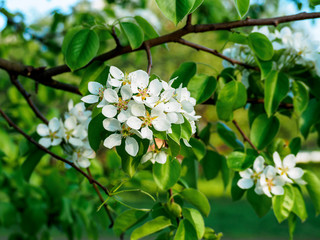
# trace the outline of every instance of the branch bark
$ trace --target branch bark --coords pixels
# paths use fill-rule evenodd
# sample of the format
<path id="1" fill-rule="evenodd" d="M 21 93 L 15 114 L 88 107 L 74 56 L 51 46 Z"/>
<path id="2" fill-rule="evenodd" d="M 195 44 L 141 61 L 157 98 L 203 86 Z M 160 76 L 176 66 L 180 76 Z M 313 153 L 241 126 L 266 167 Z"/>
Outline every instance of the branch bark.
<path id="1" fill-rule="evenodd" d="M 232 122 L 235 126 L 243 138 L 244 142 L 245 142 L 245 141 L 249 143 L 250 146 L 259 153 L 261 152 L 256 148 L 256 147 L 246 135 L 240 127 L 237 121 L 236 120 L 232 120 Z"/>

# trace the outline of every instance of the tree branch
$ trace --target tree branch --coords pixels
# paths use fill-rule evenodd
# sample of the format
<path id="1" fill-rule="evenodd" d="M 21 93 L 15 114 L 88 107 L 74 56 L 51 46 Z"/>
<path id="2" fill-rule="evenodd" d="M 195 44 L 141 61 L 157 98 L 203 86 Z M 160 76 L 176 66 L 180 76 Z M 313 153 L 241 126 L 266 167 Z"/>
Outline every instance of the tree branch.
<path id="1" fill-rule="evenodd" d="M 247 141 L 253 149 L 257 151 L 259 154 L 260 152 L 256 147 L 251 141 L 245 134 L 241 128 L 240 127 L 236 120 L 232 120 L 232 122 L 235 126 L 243 138 L 244 142 Z"/>
<path id="2" fill-rule="evenodd" d="M 152 56 L 150 48 L 148 44 L 145 44 L 145 48 L 147 56 L 148 63 L 147 70 L 148 75 L 150 75 L 151 70 L 152 66 Z"/>
<path id="3" fill-rule="evenodd" d="M 10 126 L 11 126 L 17 131 L 25 137 L 28 141 L 32 143 L 38 148 L 43 151 L 47 153 L 58 160 L 59 160 L 69 165 L 84 176 L 84 177 L 88 179 L 88 180 L 91 184 L 95 183 L 97 185 L 109 196 L 109 190 L 99 182 L 92 178 L 87 174 L 80 168 L 73 163 L 68 160 L 67 160 L 52 152 L 35 141 L 32 137 L 27 134 L 14 123 L 4 112 L 0 107 L 0 113 Z"/>
<path id="4" fill-rule="evenodd" d="M 16 75 L 15 75 L 9 73 L 10 77 L 10 79 L 13 85 L 15 85 L 15 86 L 25 99 L 30 107 L 37 117 L 41 120 L 46 124 L 48 124 L 48 121 L 39 110 L 35 105 L 31 99 L 31 95 L 27 92 L 19 81 Z"/>
<path id="5" fill-rule="evenodd" d="M 113 26 L 112 29 L 111 34 L 115 41 L 117 47 L 121 47 L 121 44 L 119 39 L 117 35 L 115 30 L 115 26 Z"/>

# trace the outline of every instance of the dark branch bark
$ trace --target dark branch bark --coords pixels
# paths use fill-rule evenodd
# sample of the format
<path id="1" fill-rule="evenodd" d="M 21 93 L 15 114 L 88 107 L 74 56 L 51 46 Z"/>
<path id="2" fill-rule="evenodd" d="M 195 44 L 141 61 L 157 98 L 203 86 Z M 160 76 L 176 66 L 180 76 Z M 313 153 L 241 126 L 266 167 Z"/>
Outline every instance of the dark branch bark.
<path id="1" fill-rule="evenodd" d="M 152 56 L 150 48 L 148 44 L 145 44 L 145 48 L 147 56 L 148 64 L 147 69 L 147 73 L 150 75 L 151 70 L 152 66 Z"/>
<path id="2" fill-rule="evenodd" d="M 259 153 L 261 152 L 256 148 L 256 147 L 246 135 L 240 127 L 236 120 L 232 120 L 232 122 L 235 126 L 243 138 L 244 141 L 248 142 L 251 147 Z"/>
<path id="3" fill-rule="evenodd" d="M 109 196 L 109 190 L 99 182 L 92 178 L 87 174 L 80 168 L 73 163 L 57 155 L 41 145 L 37 142 L 30 136 L 27 134 L 21 129 L 6 115 L 2 109 L 0 109 L 0 113 L 5 120 L 6 120 L 8 124 L 25 137 L 28 141 L 32 143 L 38 148 L 43 151 L 47 153 L 56 159 L 61 161 L 69 165 L 74 168 L 74 169 L 80 173 L 85 177 L 86 177 L 91 184 L 94 183 L 97 185 Z"/>
<path id="4" fill-rule="evenodd" d="M 17 76 L 12 74 L 10 74 L 10 79 L 12 83 L 18 90 L 25 99 L 32 110 L 38 118 L 46 124 L 48 124 L 48 121 L 39 110 L 36 106 L 31 99 L 31 95 L 27 92 L 17 78 Z"/>

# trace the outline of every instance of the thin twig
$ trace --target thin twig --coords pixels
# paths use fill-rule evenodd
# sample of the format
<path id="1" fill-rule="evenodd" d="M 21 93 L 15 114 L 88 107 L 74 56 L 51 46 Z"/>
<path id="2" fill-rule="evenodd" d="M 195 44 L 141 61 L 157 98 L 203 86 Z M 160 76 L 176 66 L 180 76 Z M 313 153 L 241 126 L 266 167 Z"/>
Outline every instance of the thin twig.
<path id="1" fill-rule="evenodd" d="M 232 59 L 220 53 L 216 50 L 208 48 L 204 46 L 191 42 L 188 41 L 184 39 L 181 38 L 176 41 L 177 42 L 183 45 L 188 46 L 197 50 L 199 50 L 210 53 L 225 60 L 229 62 L 233 65 L 236 64 L 244 67 L 248 69 L 252 69 L 258 71 L 260 71 L 261 70 L 257 67 L 253 66 L 250 65 L 234 59 Z"/>
<path id="2" fill-rule="evenodd" d="M 260 152 L 256 147 L 246 135 L 240 127 L 236 120 L 232 120 L 232 122 L 235 126 L 243 138 L 243 140 L 248 142 L 252 148 L 258 152 L 259 154 Z"/>
<path id="3" fill-rule="evenodd" d="M 118 47 L 121 47 L 121 44 L 119 39 L 117 35 L 115 30 L 115 26 L 113 26 L 112 29 L 111 34 L 114 39 L 116 43 L 117 48 Z"/>
<path id="4" fill-rule="evenodd" d="M 192 14 L 190 14 L 187 16 L 186 25 L 187 26 L 193 25 L 192 24 Z"/>
<path id="5" fill-rule="evenodd" d="M 3 117 L 8 123 L 11 126 L 26 138 L 29 142 L 33 143 L 36 147 L 43 151 L 47 153 L 58 160 L 59 160 L 69 165 L 74 168 L 74 169 L 80 173 L 85 177 L 86 177 L 91 184 L 94 183 L 97 185 L 109 196 L 109 190 L 99 182 L 92 178 L 81 169 L 72 162 L 63 158 L 44 147 L 37 142 L 30 136 L 27 134 L 21 129 L 6 115 L 2 109 L 0 109 L 0 113 Z"/>
<path id="6" fill-rule="evenodd" d="M 31 99 L 31 95 L 26 91 L 18 79 L 16 75 L 10 74 L 10 79 L 12 83 L 22 95 L 25 99 L 36 116 L 46 124 L 48 124 L 48 121 L 39 110 L 36 106 Z"/>
<path id="7" fill-rule="evenodd" d="M 113 228 L 112 227 L 114 223 L 113 217 L 112 216 L 108 208 L 108 204 L 103 202 L 105 202 L 101 194 L 99 189 L 95 183 L 92 183 L 93 186 L 98 195 L 100 200 L 100 201 L 105 204 L 103 205 L 110 220 L 110 223 L 109 228 Z M 89 175 L 92 180 L 93 178 L 93 177 L 89 168 L 87 168 L 88 175 Z"/>
<path id="8" fill-rule="evenodd" d="M 152 66 L 152 56 L 150 48 L 148 44 L 146 42 L 145 47 L 145 48 L 147 56 L 148 64 L 147 69 L 147 73 L 150 75 L 151 70 Z"/>

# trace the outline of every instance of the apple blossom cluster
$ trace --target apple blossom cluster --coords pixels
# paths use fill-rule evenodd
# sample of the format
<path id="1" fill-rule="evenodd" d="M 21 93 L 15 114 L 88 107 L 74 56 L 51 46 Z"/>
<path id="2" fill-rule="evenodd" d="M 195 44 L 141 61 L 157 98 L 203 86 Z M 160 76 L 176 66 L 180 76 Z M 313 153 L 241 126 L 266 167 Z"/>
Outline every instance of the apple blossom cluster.
<path id="1" fill-rule="evenodd" d="M 42 123 L 37 126 L 37 132 L 41 137 L 38 143 L 47 148 L 54 146 L 61 145 L 63 148 L 65 153 L 69 156 L 68 158 L 77 165 L 81 167 L 86 168 L 91 165 L 89 159 L 96 157 L 95 156 L 95 152 L 91 148 L 88 141 L 88 125 L 91 119 L 91 111 L 86 110 L 85 106 L 83 102 L 74 105 L 71 99 L 68 104 L 68 112 L 66 112 L 64 117 L 64 121 L 55 117 L 50 120 L 48 125 Z"/>
<path id="2" fill-rule="evenodd" d="M 111 66 L 107 81 L 105 86 L 97 82 L 88 82 L 88 89 L 90 94 L 82 98 L 82 101 L 89 104 L 97 103 L 97 107 L 102 109 L 102 114 L 106 117 L 103 121 L 103 126 L 110 134 L 104 141 L 104 146 L 110 149 L 116 146 L 120 146 L 124 142 L 125 149 L 128 154 L 132 156 L 136 156 L 139 150 L 139 145 L 136 139 L 147 139 L 152 143 L 154 139 L 154 132 L 159 132 L 172 133 L 172 124 L 182 124 L 187 120 L 190 124 L 194 134 L 196 130 L 195 123 L 201 116 L 196 116 L 194 108 L 196 101 L 190 94 L 186 87 L 181 86 L 176 89 L 172 87 L 173 79 L 168 82 L 155 78 L 150 80 L 150 76 L 143 70 L 137 70 L 128 74 L 123 72 L 116 67 Z M 150 152 L 142 158 L 142 162 L 149 160 L 152 162 L 166 163 L 166 154 L 161 148 L 158 152 Z"/>
<path id="3" fill-rule="evenodd" d="M 259 196 L 264 194 L 271 198 L 273 194 L 274 195 L 284 195 L 284 190 L 283 186 L 286 184 L 290 184 L 294 183 L 301 184 L 307 184 L 302 178 L 304 173 L 301 168 L 295 167 L 296 163 L 296 159 L 293 154 L 287 155 L 282 161 L 277 151 L 273 155 L 273 159 L 275 166 L 269 165 L 265 166 L 265 161 L 262 156 L 258 156 L 255 160 L 253 165 L 253 169 L 249 168 L 243 171 L 239 172 L 241 178 L 236 184 L 242 189 L 248 189 L 255 186 L 255 191 Z"/>
<path id="4" fill-rule="evenodd" d="M 320 53 L 319 42 L 311 39 L 301 32 L 293 32 L 289 27 L 285 27 L 278 31 L 277 28 L 274 32 L 270 32 L 268 27 L 266 26 L 259 28 L 255 26 L 252 32 L 258 32 L 263 34 L 271 41 L 274 50 L 282 51 L 280 57 L 277 61 L 276 67 L 280 70 L 286 67 L 291 67 L 297 64 L 305 66 L 311 69 L 315 69 L 318 76 L 320 76 Z M 225 49 L 223 52 L 223 54 L 231 58 L 250 64 L 254 64 L 254 57 L 252 52 L 249 47 L 250 46 L 239 44 L 234 44 L 233 47 Z M 234 67 L 233 65 L 226 61 L 223 61 L 224 67 Z"/>

